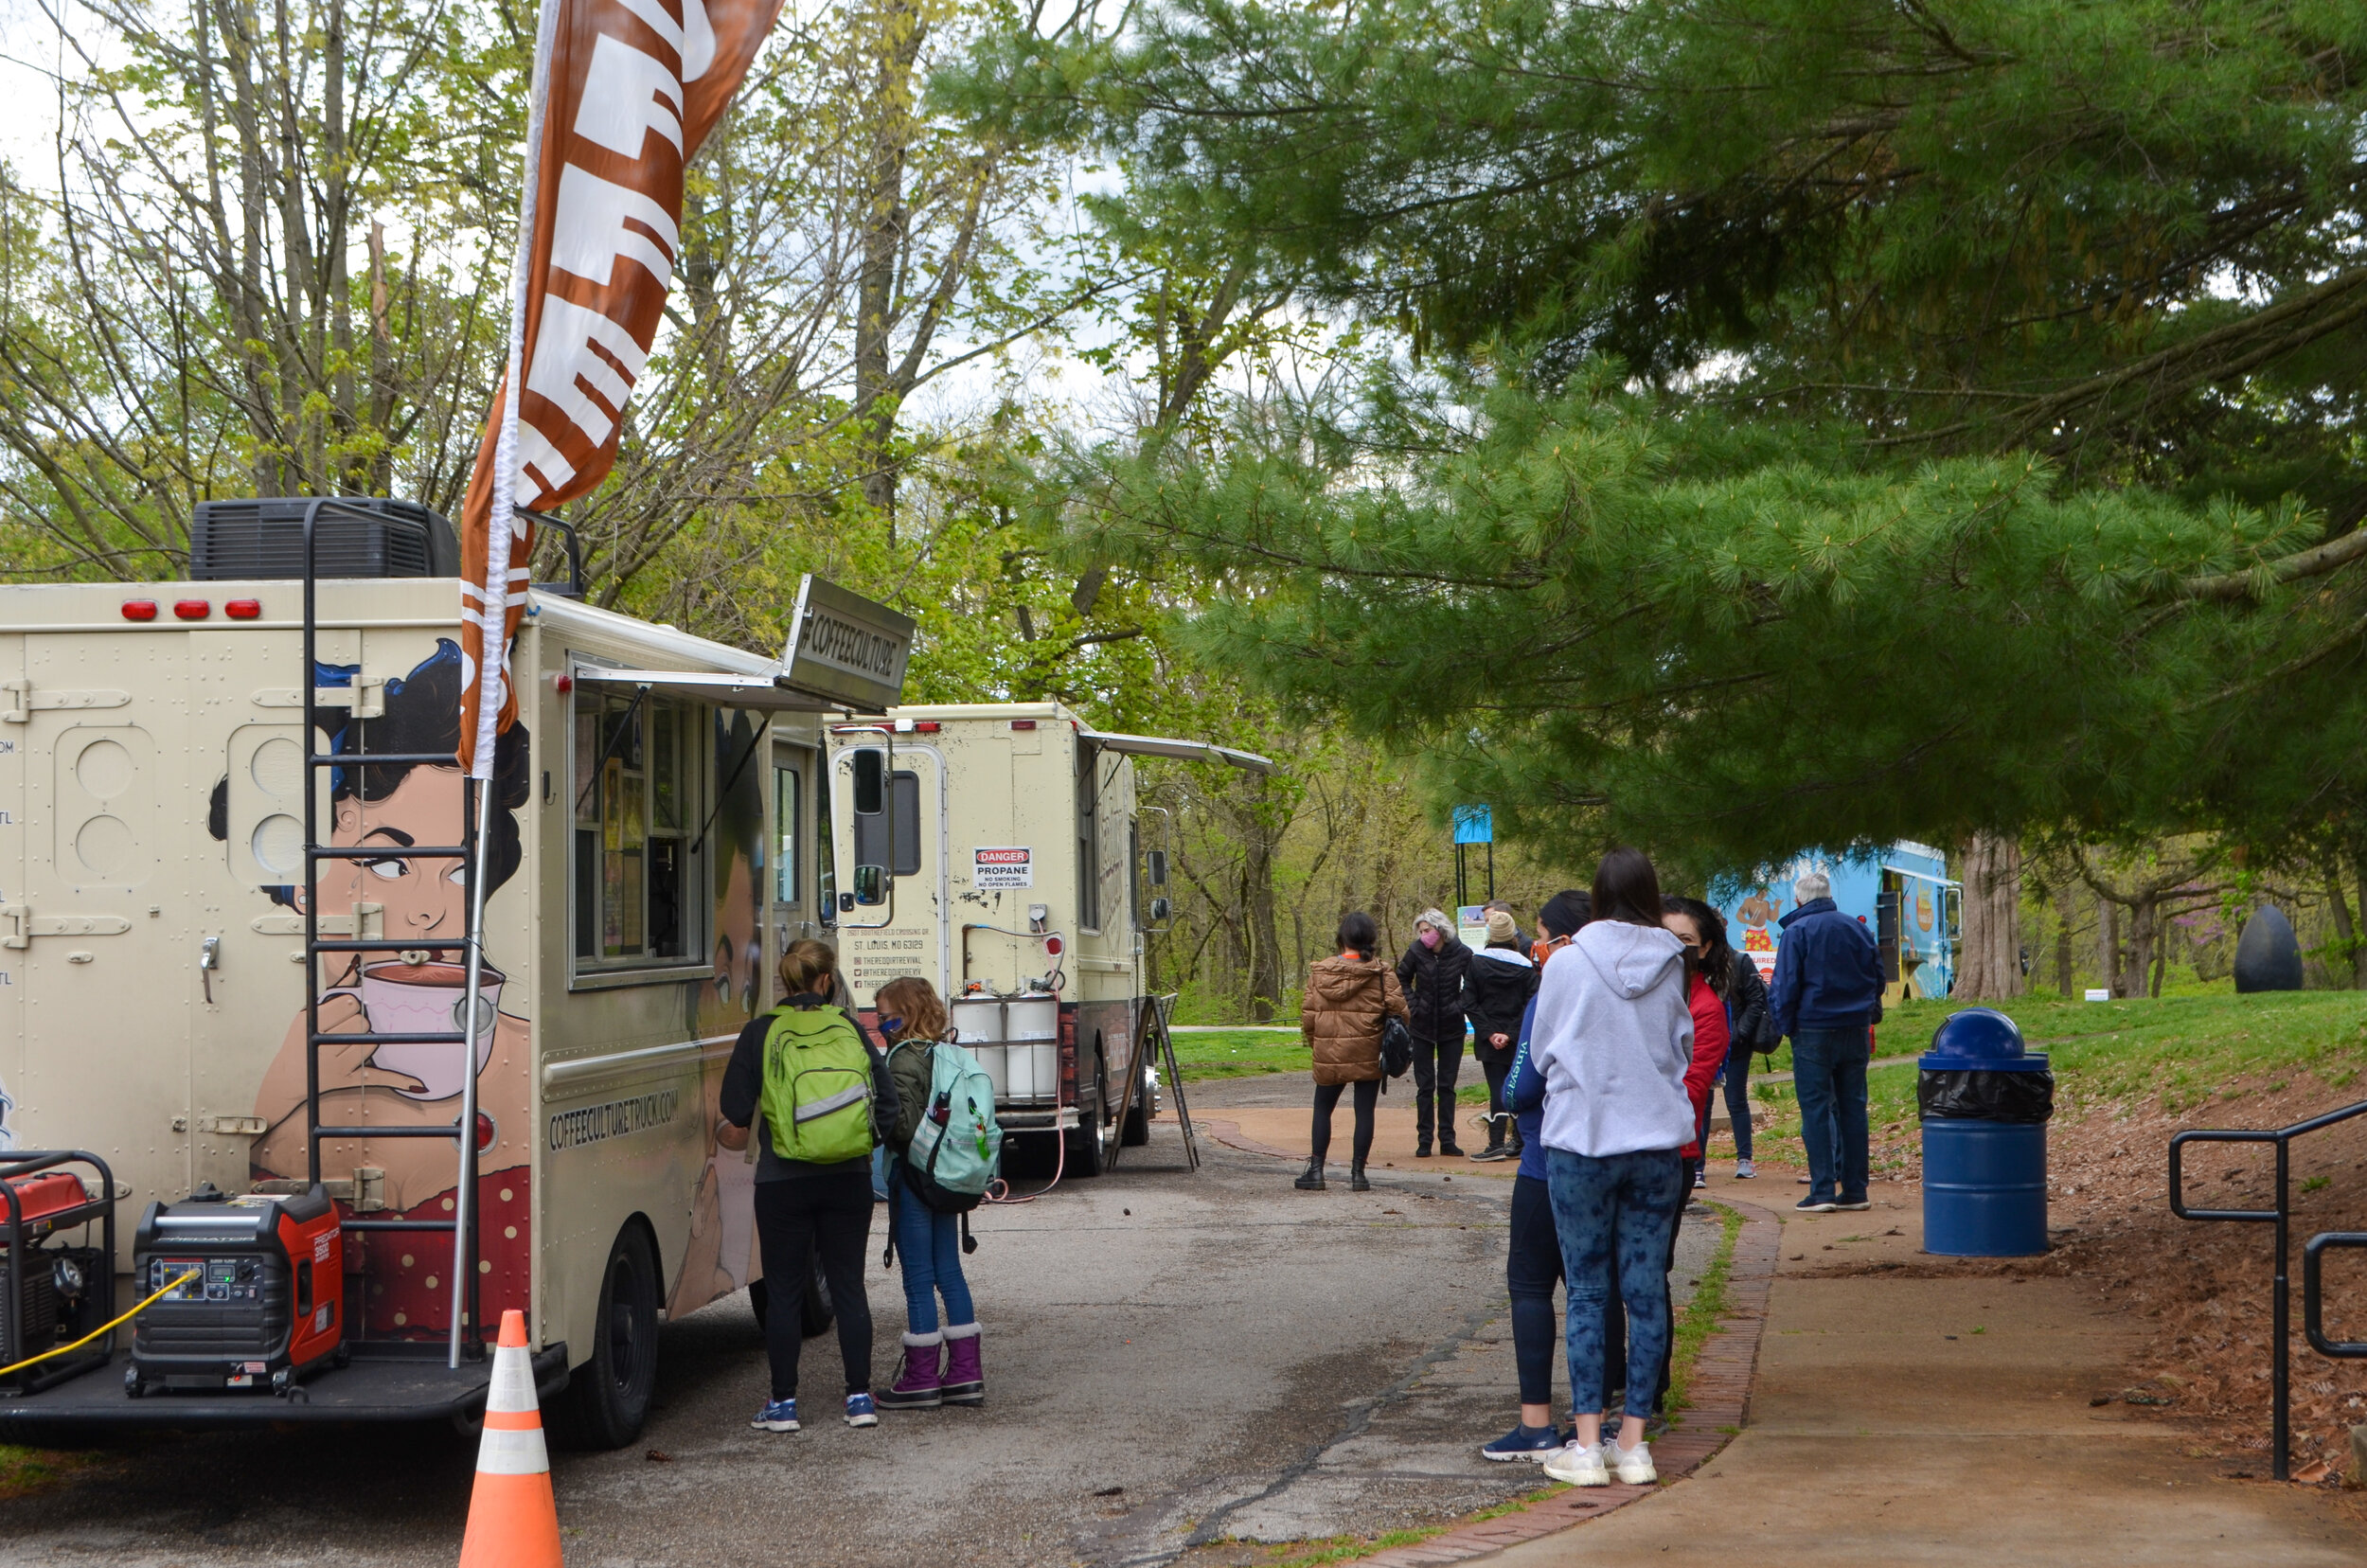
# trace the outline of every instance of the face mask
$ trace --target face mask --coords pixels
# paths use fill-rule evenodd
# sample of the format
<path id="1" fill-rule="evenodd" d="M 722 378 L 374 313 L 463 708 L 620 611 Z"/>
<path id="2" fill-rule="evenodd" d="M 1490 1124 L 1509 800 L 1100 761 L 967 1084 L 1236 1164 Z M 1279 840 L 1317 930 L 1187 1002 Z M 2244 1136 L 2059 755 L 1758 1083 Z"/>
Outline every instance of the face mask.
<path id="1" fill-rule="evenodd" d="M 1424 947 L 1435 950 L 1441 939 L 1441 933 L 1434 928 L 1426 928 L 1419 933 L 1418 939 Z"/>

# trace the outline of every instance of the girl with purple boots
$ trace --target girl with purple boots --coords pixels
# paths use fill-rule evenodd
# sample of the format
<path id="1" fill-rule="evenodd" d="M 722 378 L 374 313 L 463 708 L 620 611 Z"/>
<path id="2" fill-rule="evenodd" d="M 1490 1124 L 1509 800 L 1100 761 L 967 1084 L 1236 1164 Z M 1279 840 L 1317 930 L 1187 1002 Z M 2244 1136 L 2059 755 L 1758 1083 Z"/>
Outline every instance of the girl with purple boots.
<path id="1" fill-rule="evenodd" d="M 876 1396 L 881 1409 L 920 1409 L 950 1405 L 983 1405 L 985 1397 L 978 1322 L 961 1264 L 960 1216 L 932 1211 L 904 1178 L 904 1157 L 928 1102 L 933 1068 L 931 1050 L 952 1034 L 947 1008 L 926 979 L 899 976 L 878 989 L 875 1006 L 896 1095 L 893 1124 L 885 1143 L 892 1157 L 888 1183 L 892 1241 L 899 1259 L 908 1313 L 901 1358 L 894 1385 Z M 944 1325 L 939 1327 L 938 1297 L 943 1300 Z"/>

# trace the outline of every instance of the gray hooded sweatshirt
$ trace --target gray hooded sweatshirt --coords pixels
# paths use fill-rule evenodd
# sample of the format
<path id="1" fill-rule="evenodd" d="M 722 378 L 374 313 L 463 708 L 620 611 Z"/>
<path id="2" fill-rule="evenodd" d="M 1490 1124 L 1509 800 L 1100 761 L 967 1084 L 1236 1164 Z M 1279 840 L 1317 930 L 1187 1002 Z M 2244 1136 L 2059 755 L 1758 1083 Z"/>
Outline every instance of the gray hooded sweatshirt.
<path id="1" fill-rule="evenodd" d="M 1696 1137 L 1693 1108 L 1683 1079 L 1691 1059 L 1694 1030 L 1683 985 L 1682 944 L 1664 929 L 1602 919 L 1586 925 L 1568 946 L 1550 956 L 1541 977 L 1530 1038 L 1533 1060 L 1547 1085 L 1541 1134 L 1546 1148 L 1598 1157 L 1643 1150 L 1679 1150 Z"/>

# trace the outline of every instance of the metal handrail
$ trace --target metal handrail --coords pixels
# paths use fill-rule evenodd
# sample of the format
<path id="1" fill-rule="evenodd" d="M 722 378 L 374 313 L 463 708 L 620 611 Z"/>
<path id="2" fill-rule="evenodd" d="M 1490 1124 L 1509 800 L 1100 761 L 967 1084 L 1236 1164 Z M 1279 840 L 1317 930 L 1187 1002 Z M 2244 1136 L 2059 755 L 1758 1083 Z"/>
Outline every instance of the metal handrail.
<path id="1" fill-rule="evenodd" d="M 2271 1295 L 2272 1473 L 2276 1481 L 2289 1480 L 2289 1235 L 2290 1231 L 2289 1145 L 2295 1138 L 2366 1114 L 2366 1099 L 2277 1130 L 2192 1130 L 2176 1134 L 2169 1144 L 2169 1196 L 2172 1214 L 2185 1221 L 2272 1223 L 2275 1229 L 2275 1270 Z M 2275 1150 L 2275 1207 L 2269 1209 L 2215 1209 L 2187 1207 L 2182 1193 L 2182 1149 L 2187 1143 L 2269 1144 Z M 2315 1254 L 2305 1255 L 2305 1310 L 2314 1325 Z M 2314 1329 L 2310 1335 L 2313 1345 L 2323 1348 Z"/>
<path id="2" fill-rule="evenodd" d="M 2327 1232 L 2312 1237 L 2304 1248 L 2304 1308 L 2305 1334 L 2315 1350 L 2332 1359 L 2367 1359 L 2367 1341 L 2329 1341 L 2323 1333 L 2321 1271 L 2321 1256 L 2327 1250 L 2367 1250 L 2367 1232 Z"/>

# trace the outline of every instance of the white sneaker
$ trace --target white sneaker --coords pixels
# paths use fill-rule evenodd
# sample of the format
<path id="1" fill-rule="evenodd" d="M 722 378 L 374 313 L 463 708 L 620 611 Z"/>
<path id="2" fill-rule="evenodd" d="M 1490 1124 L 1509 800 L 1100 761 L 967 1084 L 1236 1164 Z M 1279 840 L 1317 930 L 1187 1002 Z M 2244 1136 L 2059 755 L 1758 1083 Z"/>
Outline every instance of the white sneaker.
<path id="1" fill-rule="evenodd" d="M 1544 1461 L 1543 1472 L 1552 1479 L 1575 1486 L 1596 1487 L 1609 1485 L 1610 1475 L 1604 1461 L 1603 1445 L 1583 1446 L 1574 1441 Z"/>
<path id="2" fill-rule="evenodd" d="M 1755 1179 L 1755 1171 L 1753 1163 L 1748 1159 L 1738 1161 L 1735 1172 L 1735 1179 L 1740 1180 Z"/>
<path id="3" fill-rule="evenodd" d="M 1656 1484 L 1657 1471 L 1649 1453 L 1647 1442 L 1639 1442 L 1632 1450 L 1621 1449 L 1613 1438 L 1604 1445 L 1615 1464 L 1617 1478 L 1624 1484 L 1642 1486 Z M 1600 1467 L 1603 1460 L 1599 1455 L 1595 1463 Z"/>

